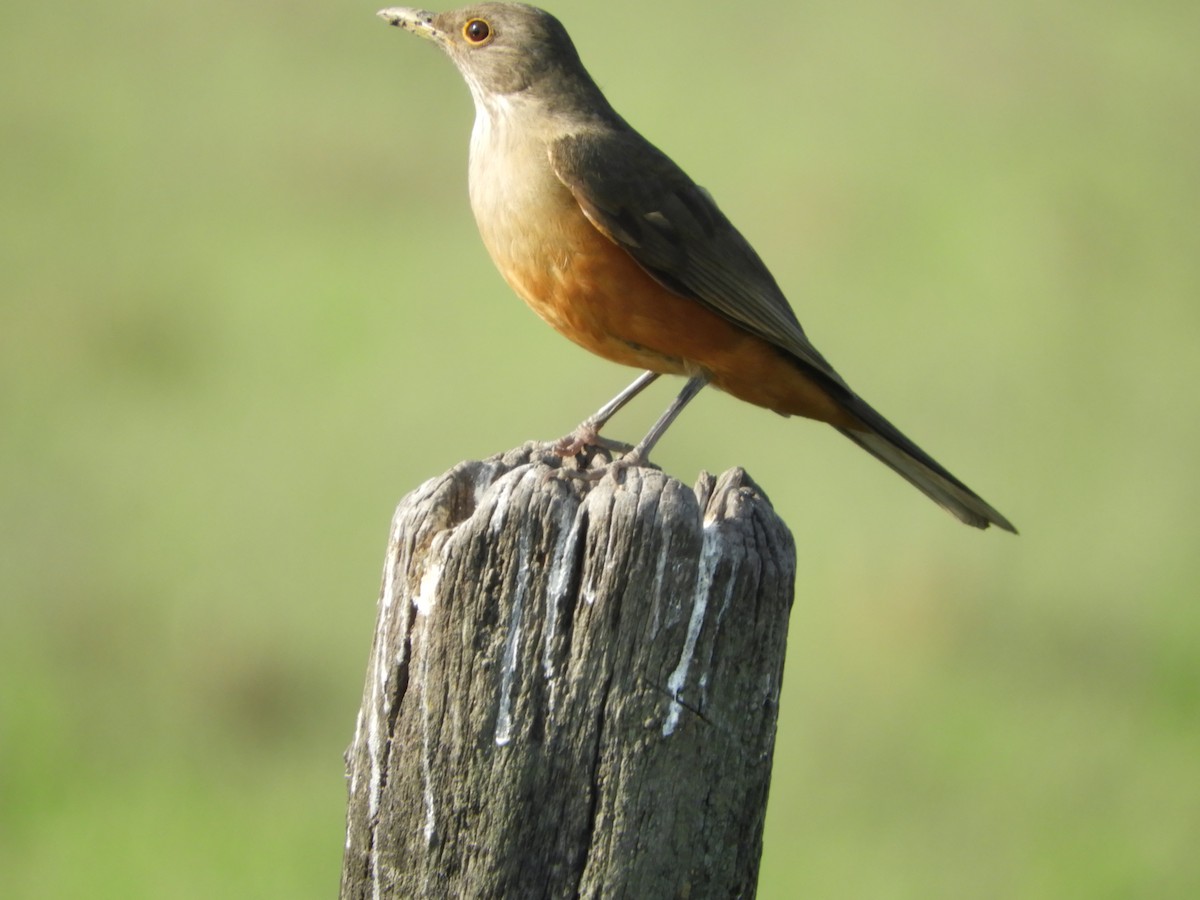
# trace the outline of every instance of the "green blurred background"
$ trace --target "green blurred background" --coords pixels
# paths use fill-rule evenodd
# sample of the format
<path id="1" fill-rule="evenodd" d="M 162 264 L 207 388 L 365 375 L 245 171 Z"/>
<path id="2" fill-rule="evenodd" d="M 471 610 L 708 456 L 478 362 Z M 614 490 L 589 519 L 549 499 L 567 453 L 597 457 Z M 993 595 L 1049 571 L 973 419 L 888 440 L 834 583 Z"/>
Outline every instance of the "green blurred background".
<path id="1" fill-rule="evenodd" d="M 764 898 L 1200 897 L 1200 684 L 1197 539 L 1200 350 L 1200 8 L 1194 3 L 867 3 L 561 2 L 554 5 L 613 104 L 711 190 L 773 268 L 814 340 L 863 394 L 1021 527 L 1021 537 L 964 528 L 827 427 L 780 418 L 713 393 L 701 397 L 661 444 L 656 461 L 681 479 L 742 464 L 766 489 L 798 539 L 799 575 L 761 883 Z M 214 2 L 197 6 L 115 0 L 98 6 L 8 3 L 0 13 L 0 896 L 20 897 L 330 897 L 336 892 L 343 836 L 342 758 L 357 710 L 390 511 L 405 492 L 457 462 L 565 432 L 633 374 L 585 355 L 537 321 L 498 279 L 479 242 L 466 200 L 465 161 L 472 109 L 461 79 L 433 49 L 376 21 L 374 3 Z M 638 438 L 678 385 L 660 384 L 613 424 L 612 435 Z"/>

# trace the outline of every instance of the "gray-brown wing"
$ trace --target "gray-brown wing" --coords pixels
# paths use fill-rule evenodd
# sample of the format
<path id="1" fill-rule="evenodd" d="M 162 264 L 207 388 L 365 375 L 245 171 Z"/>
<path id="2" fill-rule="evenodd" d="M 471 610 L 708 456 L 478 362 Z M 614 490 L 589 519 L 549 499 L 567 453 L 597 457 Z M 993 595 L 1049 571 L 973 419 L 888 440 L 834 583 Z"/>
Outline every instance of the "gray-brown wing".
<path id="1" fill-rule="evenodd" d="M 671 291 L 696 300 L 780 348 L 839 384 L 845 383 L 809 341 L 777 283 L 756 252 L 727 219 L 706 191 L 696 185 L 675 163 L 632 130 L 582 133 L 558 140 L 549 147 L 550 163 L 592 224 L 626 251 L 652 276 Z"/>

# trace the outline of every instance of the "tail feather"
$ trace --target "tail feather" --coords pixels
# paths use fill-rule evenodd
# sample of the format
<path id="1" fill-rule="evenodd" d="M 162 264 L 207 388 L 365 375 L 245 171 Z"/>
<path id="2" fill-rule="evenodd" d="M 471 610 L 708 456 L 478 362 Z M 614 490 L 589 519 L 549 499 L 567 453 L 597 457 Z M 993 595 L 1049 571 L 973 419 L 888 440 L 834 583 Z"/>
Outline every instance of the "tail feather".
<path id="1" fill-rule="evenodd" d="M 855 396 L 855 403 L 847 405 L 850 412 L 866 426 L 866 430 L 838 427 L 840 432 L 898 473 L 934 501 L 966 524 L 983 529 L 993 525 L 1015 534 L 1017 529 L 1000 513 L 951 474 L 866 403 Z"/>

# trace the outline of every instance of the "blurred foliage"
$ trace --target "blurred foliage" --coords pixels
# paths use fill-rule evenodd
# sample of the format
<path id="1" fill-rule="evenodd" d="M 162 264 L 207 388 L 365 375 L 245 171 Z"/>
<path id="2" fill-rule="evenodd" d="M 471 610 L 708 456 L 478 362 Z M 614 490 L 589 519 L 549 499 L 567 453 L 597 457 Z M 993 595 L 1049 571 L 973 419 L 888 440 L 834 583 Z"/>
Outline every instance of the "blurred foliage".
<path id="1" fill-rule="evenodd" d="M 681 478 L 744 464 L 797 534 L 800 572 L 763 868 L 762 897 L 1190 897 L 1200 895 L 1200 679 L 1196 536 L 1200 293 L 1200 61 L 1196 4 L 878 3 L 563 2 L 554 6 L 617 108 L 712 190 L 772 266 L 816 342 L 862 393 L 1018 524 L 1021 538 L 963 528 L 830 430 L 773 416 L 717 395 L 701 397 L 659 448 L 657 462 Z M 369 6 L 215 2 L 196 8 L 116 0 L 95 9 L 8 3 L 0 17 L 0 737 L 0 893 L 5 897 L 330 897 L 337 889 L 345 805 L 341 758 L 357 709 L 389 512 L 402 493 L 459 461 L 564 432 L 631 377 L 578 351 L 535 320 L 495 276 L 473 229 L 464 186 L 470 100 L 457 75 L 432 49 L 380 24 Z M 612 427 L 636 438 L 673 391 L 663 384 Z"/>

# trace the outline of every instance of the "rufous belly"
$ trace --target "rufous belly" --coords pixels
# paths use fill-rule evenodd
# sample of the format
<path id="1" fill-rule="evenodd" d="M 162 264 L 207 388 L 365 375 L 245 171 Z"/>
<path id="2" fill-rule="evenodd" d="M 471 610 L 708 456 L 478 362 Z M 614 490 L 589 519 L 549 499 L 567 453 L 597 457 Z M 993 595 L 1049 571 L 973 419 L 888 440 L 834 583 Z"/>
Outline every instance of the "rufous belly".
<path id="1" fill-rule="evenodd" d="M 671 292 L 642 269 L 628 253 L 593 227 L 577 206 L 560 208 L 536 234 L 527 232 L 502 241 L 484 239 L 502 275 L 518 295 L 545 321 L 579 346 L 614 362 L 667 374 L 708 374 L 714 386 L 742 400 L 788 415 L 795 414 L 847 427 L 858 425 L 821 386 L 781 350 L 696 301 Z"/>

